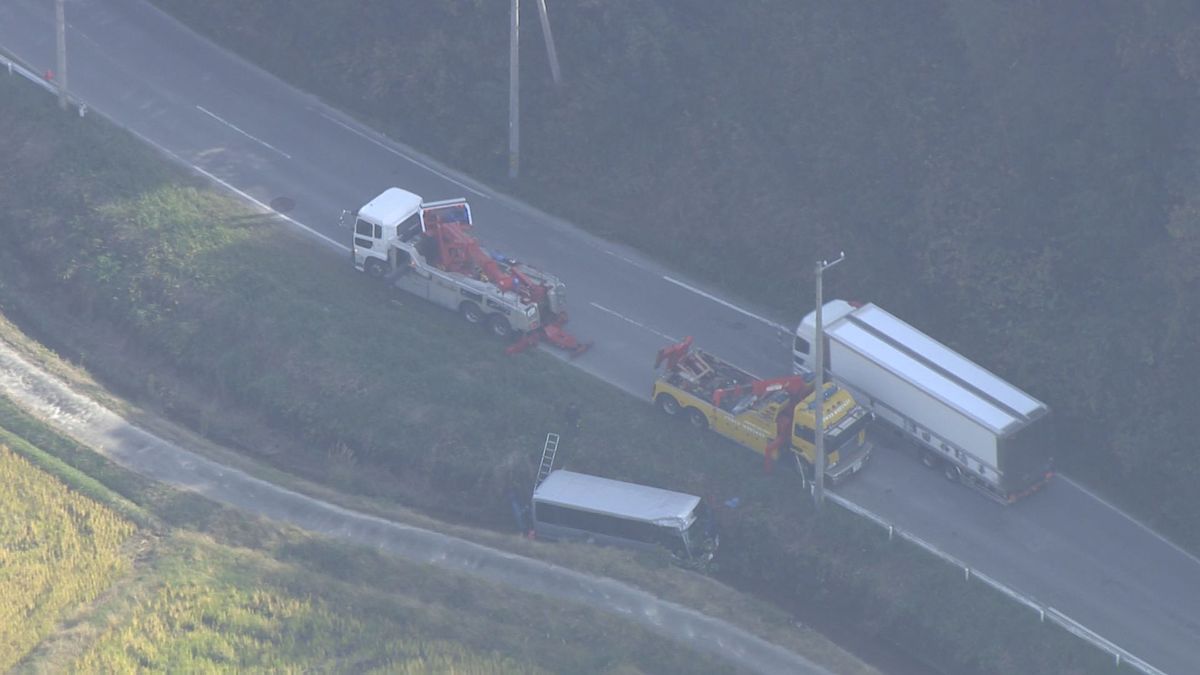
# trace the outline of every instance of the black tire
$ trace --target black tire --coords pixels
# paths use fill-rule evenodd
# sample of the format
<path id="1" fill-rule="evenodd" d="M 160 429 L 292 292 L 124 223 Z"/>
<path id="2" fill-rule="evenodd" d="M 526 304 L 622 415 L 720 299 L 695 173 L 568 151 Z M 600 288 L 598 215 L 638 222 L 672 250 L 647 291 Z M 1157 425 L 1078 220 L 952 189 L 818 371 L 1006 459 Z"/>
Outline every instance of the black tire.
<path id="1" fill-rule="evenodd" d="M 662 393 L 656 398 L 656 404 L 662 412 L 669 416 L 675 416 L 680 412 L 681 407 L 676 399 L 669 394 Z"/>
<path id="2" fill-rule="evenodd" d="M 485 314 L 474 302 L 465 301 L 460 306 L 460 311 L 464 319 L 470 324 L 479 325 L 485 320 Z"/>
<path id="3" fill-rule="evenodd" d="M 963 476 L 961 469 L 957 465 L 950 462 L 946 462 L 943 474 L 947 480 L 957 483 L 962 482 Z"/>
<path id="4" fill-rule="evenodd" d="M 364 270 L 367 275 L 372 278 L 379 279 L 383 278 L 387 272 L 387 264 L 376 258 L 368 258 L 364 263 Z"/>
<path id="5" fill-rule="evenodd" d="M 693 408 L 689 408 L 687 417 L 690 424 L 697 429 L 706 429 L 710 426 L 707 417 L 699 409 Z"/>
<path id="6" fill-rule="evenodd" d="M 926 467 L 932 469 L 937 469 L 942 460 L 932 451 L 927 449 L 919 449 L 920 455 L 920 462 Z"/>
<path id="7" fill-rule="evenodd" d="M 514 332 L 507 318 L 499 314 L 491 314 L 487 320 L 487 325 L 490 332 L 498 338 L 506 340 L 511 338 Z"/>

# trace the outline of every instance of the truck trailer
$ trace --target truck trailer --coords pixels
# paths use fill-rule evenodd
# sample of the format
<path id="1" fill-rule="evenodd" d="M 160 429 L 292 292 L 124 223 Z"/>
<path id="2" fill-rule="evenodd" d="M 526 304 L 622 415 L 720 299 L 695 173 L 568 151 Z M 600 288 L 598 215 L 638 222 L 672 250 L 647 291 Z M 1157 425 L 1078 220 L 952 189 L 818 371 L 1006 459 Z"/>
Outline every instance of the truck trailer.
<path id="1" fill-rule="evenodd" d="M 833 300 L 823 305 L 824 367 L 833 380 L 855 393 L 855 398 L 917 449 L 920 460 L 930 468 L 940 469 L 949 480 L 966 484 L 1002 503 L 1011 503 L 1039 489 L 1052 477 L 1052 446 L 1046 421 L 1047 405 L 877 306 Z M 797 328 L 793 349 L 794 373 L 805 373 L 815 368 L 813 352 L 815 312 L 806 315 Z"/>

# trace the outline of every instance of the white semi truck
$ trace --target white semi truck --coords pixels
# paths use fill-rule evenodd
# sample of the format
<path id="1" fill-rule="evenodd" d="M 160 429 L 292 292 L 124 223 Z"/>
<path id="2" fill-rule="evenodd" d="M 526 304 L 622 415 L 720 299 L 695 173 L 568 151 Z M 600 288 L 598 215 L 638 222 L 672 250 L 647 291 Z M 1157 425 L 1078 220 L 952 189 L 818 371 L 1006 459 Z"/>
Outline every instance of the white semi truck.
<path id="1" fill-rule="evenodd" d="M 875 305 L 833 300 L 823 306 L 825 369 L 834 380 L 850 390 L 861 404 L 916 446 L 922 463 L 931 468 L 940 468 L 948 479 L 974 487 L 1001 503 L 1011 503 L 1043 486 L 1052 476 L 1051 444 L 1045 420 L 1048 406 Z M 814 369 L 815 311 L 804 318 L 797 328 L 793 349 L 794 369 L 798 374 Z"/>

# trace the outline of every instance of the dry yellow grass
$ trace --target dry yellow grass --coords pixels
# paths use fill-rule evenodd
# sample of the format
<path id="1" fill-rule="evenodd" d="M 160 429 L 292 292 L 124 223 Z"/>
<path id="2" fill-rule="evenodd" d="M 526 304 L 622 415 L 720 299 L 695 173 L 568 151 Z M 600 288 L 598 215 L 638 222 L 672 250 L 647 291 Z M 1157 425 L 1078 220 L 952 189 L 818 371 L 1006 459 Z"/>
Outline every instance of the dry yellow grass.
<path id="1" fill-rule="evenodd" d="M 5 446 L 0 444 L 0 672 L 9 669 L 52 630 L 63 612 L 95 598 L 129 568 L 131 562 L 122 552 L 122 545 L 135 531 L 134 525 L 103 505 L 70 489 L 55 478 L 41 471 Z"/>

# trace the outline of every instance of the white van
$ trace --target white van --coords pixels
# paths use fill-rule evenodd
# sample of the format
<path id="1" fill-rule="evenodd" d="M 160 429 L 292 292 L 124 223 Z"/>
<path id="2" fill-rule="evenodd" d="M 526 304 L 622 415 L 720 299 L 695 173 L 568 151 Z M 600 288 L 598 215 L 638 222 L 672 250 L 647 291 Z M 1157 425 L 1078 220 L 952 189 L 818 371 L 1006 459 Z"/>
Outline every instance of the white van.
<path id="1" fill-rule="evenodd" d="M 538 485 L 533 494 L 532 515 L 536 537 L 552 540 L 569 540 L 639 549 L 665 548 L 683 561 L 706 563 L 714 557 L 719 541 L 711 509 L 698 496 L 562 470 L 554 470 Z"/>

